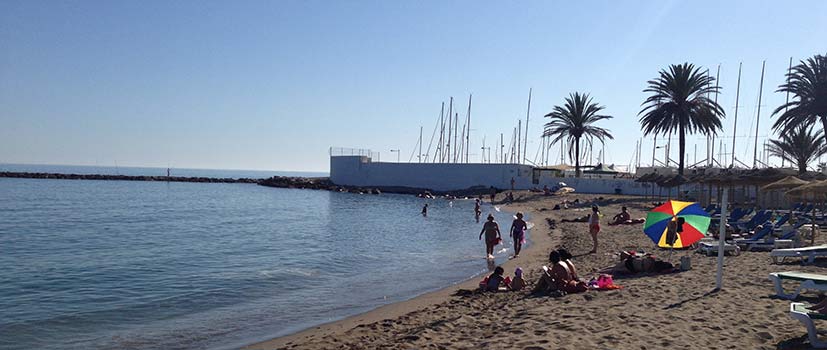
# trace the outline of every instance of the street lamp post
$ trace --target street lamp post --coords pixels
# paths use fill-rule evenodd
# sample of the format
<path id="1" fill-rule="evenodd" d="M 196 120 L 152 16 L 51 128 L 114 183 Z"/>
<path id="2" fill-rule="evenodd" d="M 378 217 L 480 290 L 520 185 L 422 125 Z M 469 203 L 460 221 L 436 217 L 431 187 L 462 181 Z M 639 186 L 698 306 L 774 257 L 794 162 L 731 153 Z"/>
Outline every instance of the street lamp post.
<path id="1" fill-rule="evenodd" d="M 397 163 L 401 162 L 400 161 L 400 150 L 398 149 L 391 149 L 390 152 L 395 153 L 393 152 L 397 153 Z"/>

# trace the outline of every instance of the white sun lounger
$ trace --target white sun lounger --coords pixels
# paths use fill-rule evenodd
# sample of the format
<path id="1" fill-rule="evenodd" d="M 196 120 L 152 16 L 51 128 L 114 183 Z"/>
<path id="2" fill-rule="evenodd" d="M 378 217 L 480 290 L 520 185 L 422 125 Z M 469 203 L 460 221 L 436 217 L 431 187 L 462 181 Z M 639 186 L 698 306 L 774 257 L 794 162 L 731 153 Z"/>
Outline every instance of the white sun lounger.
<path id="1" fill-rule="evenodd" d="M 790 299 L 795 299 L 803 290 L 812 290 L 827 291 L 827 275 L 792 271 L 788 272 L 769 273 L 769 277 L 773 282 L 776 295 L 783 298 Z M 793 293 L 789 294 L 785 293 L 782 284 L 783 280 L 798 281 L 800 283 Z"/>
<path id="2" fill-rule="evenodd" d="M 717 255 L 719 248 L 719 243 L 716 241 L 700 241 L 699 244 L 698 251 L 708 256 Z M 731 253 L 736 256 L 740 254 L 741 249 L 737 245 L 729 243 L 725 243 L 724 253 Z"/>
<path id="3" fill-rule="evenodd" d="M 814 246 L 798 248 L 776 249 L 772 250 L 771 255 L 774 263 L 784 262 L 782 261 L 787 257 L 806 259 L 806 264 L 812 264 L 817 257 L 827 257 L 827 245 L 821 245 L 817 246 Z"/>
<path id="4" fill-rule="evenodd" d="M 808 339 L 812 348 L 827 348 L 827 341 L 822 341 L 818 339 L 818 332 L 813 321 L 815 319 L 820 319 L 822 320 L 827 319 L 827 314 L 817 313 L 807 309 L 806 305 L 802 303 L 794 303 L 796 302 L 790 304 L 790 317 L 799 321 L 806 326 L 808 333 Z"/>

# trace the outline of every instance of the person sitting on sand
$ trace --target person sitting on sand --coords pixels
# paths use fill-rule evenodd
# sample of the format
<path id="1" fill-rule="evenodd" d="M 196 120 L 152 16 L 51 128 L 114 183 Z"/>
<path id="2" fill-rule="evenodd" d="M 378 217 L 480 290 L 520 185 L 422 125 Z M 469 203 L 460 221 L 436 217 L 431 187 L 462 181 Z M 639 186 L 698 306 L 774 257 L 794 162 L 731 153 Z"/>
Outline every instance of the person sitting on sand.
<path id="1" fill-rule="evenodd" d="M 567 265 L 561 261 L 560 254 L 558 251 L 552 251 L 549 255 L 550 267 L 543 266 L 543 273 L 534 290 L 533 293 L 546 293 L 557 290 L 563 291 L 569 293 L 574 293 L 586 291 L 587 287 L 584 283 L 573 279 L 570 271 Z"/>
<path id="2" fill-rule="evenodd" d="M 555 268 L 560 267 L 556 270 L 552 267 L 553 274 L 556 274 L 557 288 L 568 293 L 576 293 L 583 292 L 587 290 L 586 284 L 576 279 L 575 271 L 571 268 L 574 264 L 569 264 L 564 261 L 559 251 L 552 251 L 549 257 L 550 261 L 554 266 Z"/>
<path id="3" fill-rule="evenodd" d="M 613 222 L 620 223 L 625 222 L 629 220 L 631 220 L 631 216 L 627 209 L 627 207 L 623 206 L 620 213 L 614 216 L 613 218 Z"/>
<path id="4" fill-rule="evenodd" d="M 479 239 L 482 240 L 483 233 L 485 234 L 486 252 L 488 258 L 492 258 L 493 254 L 494 246 L 501 240 L 501 236 L 498 224 L 494 219 L 494 215 L 489 214 L 485 223 L 479 235 Z"/>
<path id="5" fill-rule="evenodd" d="M 544 196 L 549 196 L 551 194 L 550 191 L 549 187 L 546 185 L 544 185 L 543 188 L 543 192 Z"/>
<path id="6" fill-rule="evenodd" d="M 510 231 L 511 237 L 514 243 L 514 252 L 515 250 L 514 258 L 518 257 L 521 250 L 521 247 L 525 240 L 525 232 L 527 228 L 527 224 L 523 219 L 523 215 L 521 212 L 517 212 L 511 226 Z"/>
<path id="7" fill-rule="evenodd" d="M 494 270 L 492 274 L 487 278 L 486 286 L 486 290 L 495 292 L 499 290 L 500 286 L 503 284 L 505 280 L 503 276 L 504 272 L 504 268 L 497 266 Z"/>
<path id="8" fill-rule="evenodd" d="M 510 286 L 511 290 L 515 291 L 519 291 L 526 287 L 526 283 L 522 276 L 523 270 L 519 267 L 517 267 L 514 273 L 515 275 L 510 284 Z"/>
<path id="9" fill-rule="evenodd" d="M 620 213 L 614 216 L 612 220 L 609 225 L 632 224 L 636 224 L 645 222 L 645 219 L 640 218 L 638 219 L 632 219 L 630 214 L 627 209 L 627 207 L 623 206 Z"/>
<path id="10" fill-rule="evenodd" d="M 563 248 L 560 248 L 556 251 L 559 253 L 562 264 L 563 262 L 567 266 L 573 280 L 579 280 L 579 278 L 575 266 L 571 260 L 573 257 L 567 249 Z"/>

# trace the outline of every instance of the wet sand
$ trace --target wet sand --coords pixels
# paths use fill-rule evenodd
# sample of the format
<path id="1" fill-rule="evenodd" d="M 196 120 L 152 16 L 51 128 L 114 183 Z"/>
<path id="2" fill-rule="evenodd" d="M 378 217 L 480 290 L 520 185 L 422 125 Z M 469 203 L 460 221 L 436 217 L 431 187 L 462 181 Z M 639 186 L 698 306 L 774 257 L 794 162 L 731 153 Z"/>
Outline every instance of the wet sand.
<path id="1" fill-rule="evenodd" d="M 527 292 L 489 293 L 463 293 L 477 288 L 478 278 L 432 293 L 298 333 L 251 345 L 247 349 L 539 349 L 654 349 L 677 348 L 732 349 L 808 349 L 805 327 L 788 316 L 789 301 L 772 297 L 774 292 L 768 277 L 769 272 L 788 271 L 826 272 L 827 261 L 818 261 L 814 266 L 803 266 L 795 262 L 773 265 L 768 252 L 745 252 L 736 257 L 725 257 L 724 289 L 714 293 L 716 258 L 677 249 L 670 259 L 676 264 L 682 256 L 691 256 L 692 267 L 690 271 L 659 275 L 615 276 L 615 282 L 624 289 L 611 291 L 591 291 L 559 297 L 534 297 Z M 617 264 L 619 250 L 645 250 L 666 260 L 670 251 L 658 249 L 642 231 L 642 225 L 610 226 L 604 224 L 625 204 L 634 217 L 644 217 L 652 202 L 639 197 L 573 194 L 562 197 L 549 197 L 521 192 L 516 203 L 503 209 L 529 212 L 535 225 L 531 236 L 533 245 L 518 257 L 503 264 L 507 275 L 512 276 L 515 266 L 523 267 L 530 290 L 551 249 L 564 246 L 572 252 L 580 277 L 596 276 L 599 269 Z M 598 253 L 587 254 L 592 244 L 586 223 L 561 223 L 560 219 L 572 219 L 587 214 L 592 201 L 599 203 L 603 214 Z M 557 211 L 549 210 L 564 198 L 571 200 L 578 198 L 584 203 L 580 207 Z M 817 300 L 816 293 L 807 293 L 798 299 L 807 302 Z M 556 225 L 549 225 L 546 219 L 554 220 Z"/>

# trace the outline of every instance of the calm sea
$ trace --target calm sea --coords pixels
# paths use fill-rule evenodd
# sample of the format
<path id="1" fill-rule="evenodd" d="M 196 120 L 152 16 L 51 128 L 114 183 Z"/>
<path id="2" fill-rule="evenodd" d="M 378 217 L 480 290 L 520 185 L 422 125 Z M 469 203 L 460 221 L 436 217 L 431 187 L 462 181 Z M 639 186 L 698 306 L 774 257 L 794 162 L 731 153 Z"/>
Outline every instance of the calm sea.
<path id="1" fill-rule="evenodd" d="M 483 244 L 477 240 L 480 227 L 474 220 L 472 201 L 430 200 L 430 215 L 424 219 L 419 213 L 424 200 L 409 196 L 385 194 L 377 196 L 306 190 L 277 189 L 248 184 L 226 184 L 18 179 L 0 179 L 0 349 L 221 349 L 232 348 L 301 330 L 444 287 L 486 271 Z M 512 217 L 485 204 L 483 213 L 493 212 L 506 230 Z M 498 247 L 498 261 L 504 260 L 510 252 Z"/>
<path id="2" fill-rule="evenodd" d="M 134 176 L 167 176 L 167 168 L 137 167 L 84 166 L 70 165 L 44 165 L 22 164 L 6 164 L 0 163 L 0 171 L 15 172 L 39 172 L 46 173 L 79 174 L 121 175 Z M 170 175 L 180 177 L 241 178 L 268 178 L 274 176 L 320 177 L 326 177 L 329 173 L 316 172 L 276 171 L 248 170 L 197 169 L 179 168 L 170 168 Z"/>

